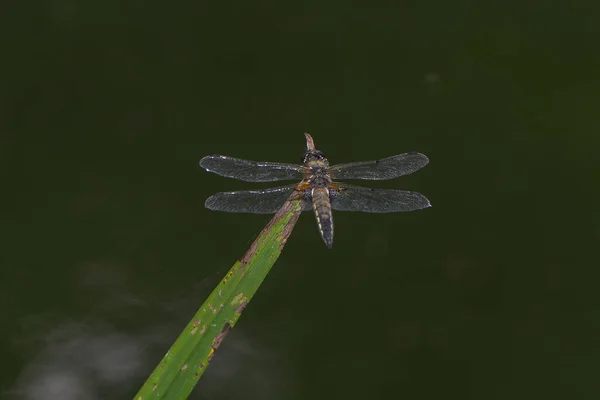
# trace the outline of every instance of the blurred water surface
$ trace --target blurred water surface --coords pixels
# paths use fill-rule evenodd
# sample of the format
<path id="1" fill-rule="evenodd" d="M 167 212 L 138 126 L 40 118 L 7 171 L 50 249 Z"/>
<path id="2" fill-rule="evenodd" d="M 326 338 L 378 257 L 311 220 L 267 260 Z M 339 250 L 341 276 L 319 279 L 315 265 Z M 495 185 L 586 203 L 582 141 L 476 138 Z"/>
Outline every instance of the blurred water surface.
<path id="1" fill-rule="evenodd" d="M 216 213 L 203 209 L 203 200 L 214 192 L 259 187 L 206 173 L 196 165 L 202 156 L 214 153 L 259 160 L 297 162 L 304 150 L 303 132 L 308 131 L 332 163 L 374 159 L 414 150 L 428 155 L 431 164 L 414 175 L 372 186 L 416 190 L 429 197 L 434 207 L 420 212 L 388 215 L 335 214 L 336 236 L 331 252 L 320 241 L 313 215 L 303 215 L 275 268 L 221 348 L 192 398 L 233 399 L 409 398 L 414 399 L 593 399 L 600 395 L 596 369 L 600 352 L 600 305 L 597 243 L 600 236 L 597 98 L 600 94 L 598 2 L 445 2 L 440 0 L 352 4 L 345 2 L 155 2 L 56 2 L 5 2 L 0 8 L 1 77 L 0 86 L 0 171 L 2 177 L 1 326 L 1 394 L 11 399 L 80 399 L 131 398 L 210 291 L 268 220 L 267 216 Z"/>

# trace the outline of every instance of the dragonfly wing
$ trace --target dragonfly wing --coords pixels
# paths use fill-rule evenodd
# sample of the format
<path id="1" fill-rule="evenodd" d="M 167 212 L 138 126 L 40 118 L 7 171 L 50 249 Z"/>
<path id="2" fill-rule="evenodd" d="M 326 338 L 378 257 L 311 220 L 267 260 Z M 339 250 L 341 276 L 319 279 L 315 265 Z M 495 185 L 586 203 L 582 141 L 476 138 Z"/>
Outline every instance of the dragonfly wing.
<path id="1" fill-rule="evenodd" d="M 300 165 L 270 162 L 259 162 L 218 155 L 211 155 L 200 159 L 200 166 L 208 171 L 223 176 L 249 182 L 267 182 L 283 180 L 301 180 L 304 176 L 305 167 Z"/>
<path id="2" fill-rule="evenodd" d="M 298 196 L 305 200 L 307 195 L 304 191 L 296 191 L 297 184 L 288 186 L 259 190 L 224 192 L 218 193 L 208 198 L 205 203 L 206 208 L 217 211 L 245 213 L 264 214 L 269 214 L 277 212 L 292 195 Z M 305 201 L 302 211 L 306 211 L 311 209 L 310 201 Z"/>
<path id="3" fill-rule="evenodd" d="M 368 188 L 344 184 L 334 184 L 339 187 L 335 189 L 330 189 L 331 197 L 331 205 L 334 210 L 345 211 L 352 211 L 378 213 L 385 213 L 411 211 L 426 208 L 431 206 L 427 198 L 419 193 L 400 190 Z"/>
<path id="4" fill-rule="evenodd" d="M 415 172 L 428 164 L 429 160 L 425 155 L 415 152 L 408 153 L 397 155 L 379 160 L 341 164 L 330 167 L 328 171 L 333 179 L 351 179 L 382 180 L 393 179 L 401 176 L 410 174 Z"/>

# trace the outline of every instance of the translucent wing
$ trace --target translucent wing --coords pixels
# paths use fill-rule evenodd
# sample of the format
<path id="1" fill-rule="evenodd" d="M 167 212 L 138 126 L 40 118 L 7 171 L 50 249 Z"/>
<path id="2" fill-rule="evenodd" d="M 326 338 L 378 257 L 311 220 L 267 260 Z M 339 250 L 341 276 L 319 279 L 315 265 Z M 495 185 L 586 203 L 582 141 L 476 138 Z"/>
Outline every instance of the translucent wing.
<path id="1" fill-rule="evenodd" d="M 431 206 L 427 198 L 419 193 L 401 190 L 383 189 L 367 188 L 358 186 L 335 183 L 336 189 L 330 188 L 331 205 L 334 210 L 345 211 L 353 211 L 377 213 L 402 212 L 416 210 L 426 208 Z"/>
<path id="2" fill-rule="evenodd" d="M 306 168 L 300 165 L 270 162 L 259 162 L 218 155 L 211 155 L 200 159 L 200 166 L 208 171 L 223 176 L 249 182 L 266 182 L 284 180 L 300 180 L 304 177 L 303 173 Z"/>
<path id="3" fill-rule="evenodd" d="M 396 178 L 400 176 L 411 174 L 428 164 L 429 160 L 425 155 L 415 152 L 411 152 L 386 158 L 380 160 L 340 164 L 330 167 L 328 171 L 333 179 L 354 179 L 377 180 L 383 180 Z"/>
<path id="4" fill-rule="evenodd" d="M 205 203 L 206 208 L 217 211 L 246 213 L 265 214 L 275 213 L 280 209 L 288 198 L 294 194 L 307 200 L 308 193 L 304 191 L 296 191 L 297 185 L 290 185 L 288 186 L 259 190 L 227 192 L 218 193 L 208 198 Z M 312 209 L 310 201 L 306 201 L 304 207 L 304 211 Z"/>

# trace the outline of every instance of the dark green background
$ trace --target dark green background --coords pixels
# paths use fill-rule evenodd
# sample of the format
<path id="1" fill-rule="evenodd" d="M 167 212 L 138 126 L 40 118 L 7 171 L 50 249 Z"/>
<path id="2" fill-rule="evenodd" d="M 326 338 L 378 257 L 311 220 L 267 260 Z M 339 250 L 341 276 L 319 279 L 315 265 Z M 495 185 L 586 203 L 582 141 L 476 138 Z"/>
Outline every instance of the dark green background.
<path id="1" fill-rule="evenodd" d="M 189 2 L 56 0 L 51 2 L 4 1 L 0 6 L 0 146 L 2 205 L 0 391 L 10 399 L 117 399 L 133 395 L 213 287 L 268 221 L 266 216 L 215 213 L 202 208 L 204 199 L 215 192 L 260 187 L 207 174 L 197 166 L 201 156 L 214 153 L 259 160 L 298 162 L 305 146 L 303 132 L 308 131 L 332 163 L 374 159 L 410 151 L 423 152 L 432 162 L 412 176 L 371 185 L 420 191 L 432 201 L 432 209 L 414 213 L 382 215 L 335 213 L 336 235 L 332 251 L 322 244 L 312 214 L 303 215 L 275 268 L 226 341 L 192 397 L 218 399 L 597 399 L 600 395 L 599 207 L 600 2 L 594 1 L 408 1 L 350 2 L 204 1 Z"/>

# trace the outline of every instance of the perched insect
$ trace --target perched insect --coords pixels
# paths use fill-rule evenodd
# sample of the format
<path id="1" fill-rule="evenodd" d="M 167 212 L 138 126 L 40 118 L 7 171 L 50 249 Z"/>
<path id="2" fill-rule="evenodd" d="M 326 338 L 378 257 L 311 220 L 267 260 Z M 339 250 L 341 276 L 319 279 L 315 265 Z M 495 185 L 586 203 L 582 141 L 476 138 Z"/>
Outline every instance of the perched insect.
<path id="1" fill-rule="evenodd" d="M 303 211 L 314 210 L 321 236 L 328 248 L 332 247 L 334 229 L 332 210 L 380 213 L 411 211 L 431 207 L 429 201 L 421 193 L 399 190 L 368 188 L 332 181 L 336 179 L 387 180 L 410 174 L 424 167 L 429 161 L 425 155 L 413 152 L 393 156 L 379 160 L 349 163 L 330 166 L 323 153 L 316 149 L 312 137 L 306 132 L 307 150 L 303 157 L 303 165 L 269 162 L 259 162 L 218 155 L 211 155 L 203 158 L 200 162 L 200 166 L 208 171 L 227 177 L 249 182 L 265 182 L 302 179 L 300 183 L 281 187 L 259 190 L 227 192 L 218 193 L 206 199 L 205 206 L 210 209 L 218 211 L 266 214 L 277 212 L 289 198 L 301 199 Z"/>

